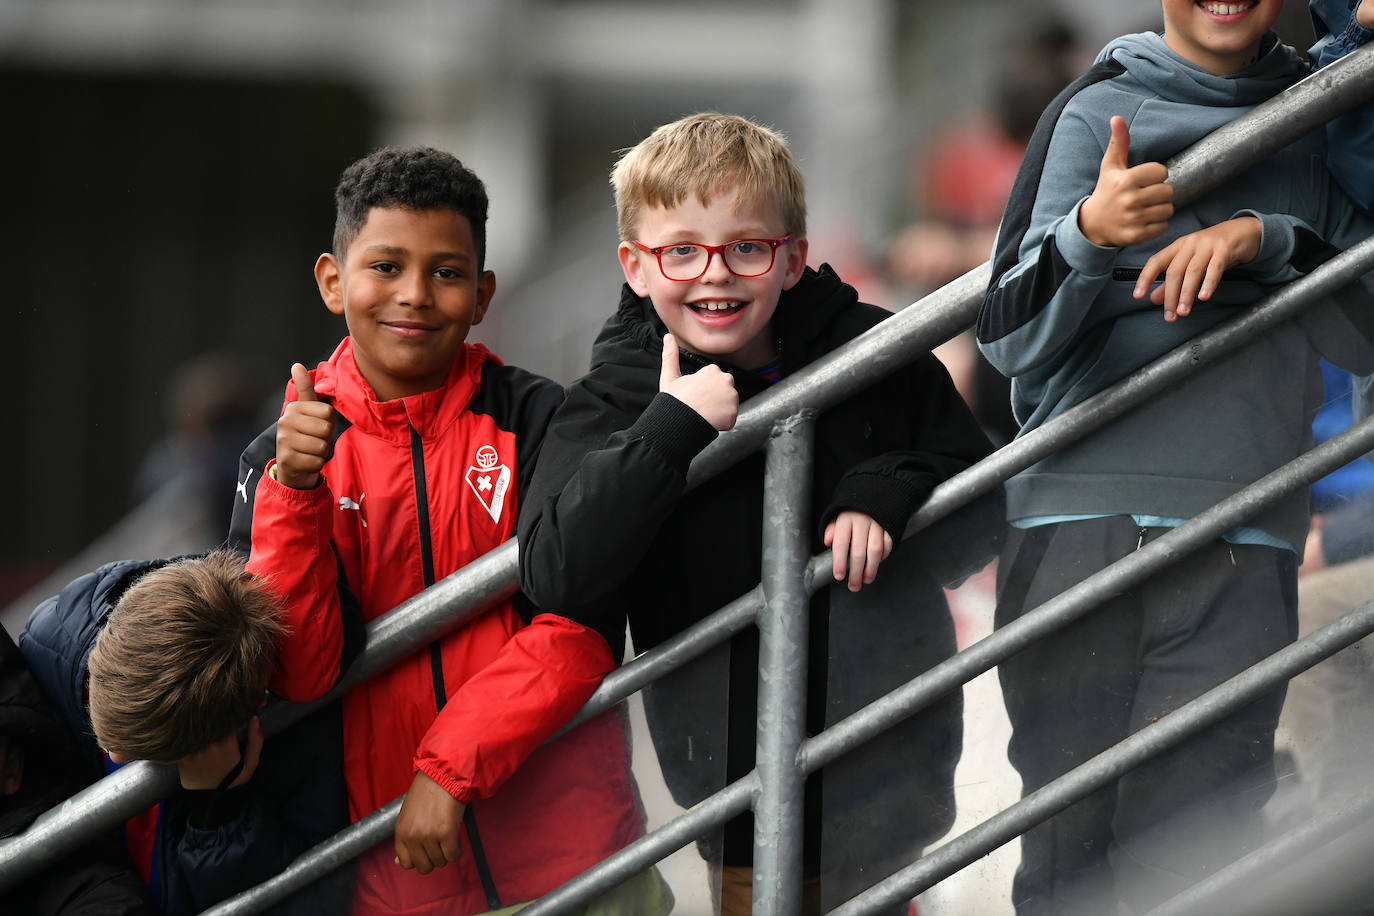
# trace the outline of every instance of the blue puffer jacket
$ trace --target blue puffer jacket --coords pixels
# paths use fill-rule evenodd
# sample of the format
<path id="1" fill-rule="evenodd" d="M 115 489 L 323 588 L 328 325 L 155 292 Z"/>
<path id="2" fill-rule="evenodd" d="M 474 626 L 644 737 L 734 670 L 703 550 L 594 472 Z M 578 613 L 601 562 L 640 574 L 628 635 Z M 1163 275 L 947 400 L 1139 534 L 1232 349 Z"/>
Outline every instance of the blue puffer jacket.
<path id="1" fill-rule="evenodd" d="M 338 706 L 333 704 L 303 720 L 286 733 L 266 740 L 257 772 L 247 785 L 222 793 L 178 791 L 160 805 L 151 850 L 131 850 L 136 860 L 151 861 L 151 870 L 144 874 L 164 914 L 196 913 L 225 898 L 276 875 L 299 854 L 348 825 L 341 766 L 342 754 Z M 19 647 L 32 673 L 99 776 L 98 761 L 104 757 L 91 732 L 84 701 L 87 659 L 97 636 L 123 593 L 142 575 L 172 560 L 113 562 L 79 578 L 37 607 L 19 638 Z M 271 911 L 284 914 L 331 914 L 347 911 L 349 868 Z"/>

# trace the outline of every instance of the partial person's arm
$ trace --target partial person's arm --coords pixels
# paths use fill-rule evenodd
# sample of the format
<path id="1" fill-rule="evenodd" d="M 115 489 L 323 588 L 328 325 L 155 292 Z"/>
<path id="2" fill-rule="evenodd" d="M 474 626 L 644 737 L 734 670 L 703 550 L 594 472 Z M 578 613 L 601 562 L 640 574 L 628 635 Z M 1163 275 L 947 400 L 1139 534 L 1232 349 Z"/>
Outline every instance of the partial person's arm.
<path id="1" fill-rule="evenodd" d="M 265 579 L 275 595 L 283 602 L 289 635 L 280 641 L 281 658 L 270 687 L 276 694 L 294 702 L 310 701 L 323 695 L 336 683 L 342 671 L 361 648 L 361 616 L 341 574 L 332 543 L 333 497 L 327 481 L 321 475 L 312 489 L 297 489 L 273 477 L 272 469 L 278 459 L 282 420 L 252 443 L 242 456 L 231 524 L 230 547 L 248 555 L 247 570 Z M 287 406 L 291 407 L 295 399 L 288 395 Z"/>
<path id="2" fill-rule="evenodd" d="M 1112 138 L 1104 142 L 1077 108 L 1065 107 L 1057 123 L 1040 125 L 1019 173 L 995 244 L 990 285 L 978 317 L 977 336 L 980 349 L 997 369 L 1011 378 L 1055 361 L 1071 348 L 1087 324 L 1113 317 L 1098 313 L 1100 292 L 1110 282 L 1120 248 L 1160 235 L 1173 208 L 1159 188 L 1165 174 L 1159 162 L 1128 166 L 1129 132 L 1122 118 L 1111 119 Z"/>
<path id="3" fill-rule="evenodd" d="M 1328 122 L 1326 129 L 1328 144 L 1328 165 L 1334 177 L 1355 203 L 1367 213 L 1374 214 L 1374 102 L 1368 102 Z M 1366 44 L 1374 34 L 1374 0 L 1363 0 L 1352 10 L 1347 0 L 1314 0 L 1309 4 L 1317 40 L 1308 53 L 1314 67 L 1325 67 Z"/>
<path id="4" fill-rule="evenodd" d="M 416 773 L 396 821 L 395 844 L 398 865 L 425 874 L 462 856 L 459 832 L 465 805 L 475 799 L 490 797 L 538 747 L 554 735 L 586 702 L 615 663 L 605 639 L 596 631 L 554 614 L 541 614 L 515 634 L 488 666 L 463 683 L 447 702 L 421 742 L 414 760 Z"/>
<path id="5" fill-rule="evenodd" d="M 904 387 L 904 402 L 911 405 L 902 418 L 906 425 L 904 437 L 912 448 L 888 452 L 852 466 L 841 477 L 830 500 L 817 517 L 823 532 L 846 512 L 855 512 L 876 522 L 895 542 L 900 540 L 912 515 L 927 499 L 935 487 L 987 456 L 994 449 L 939 361 L 928 353 L 903 372 L 897 382 Z M 833 567 L 838 580 L 848 573 L 851 590 L 856 590 L 851 561 L 841 570 L 841 557 L 837 556 Z M 857 545 L 851 545 L 851 558 L 858 559 Z"/>
<path id="6" fill-rule="evenodd" d="M 667 393 L 658 393 L 659 369 L 646 356 L 644 365 L 602 366 L 574 384 L 549 427 L 532 484 L 522 503 L 518 529 L 522 588 L 538 607 L 561 613 L 592 605 L 618 588 L 643 558 L 661 526 L 674 511 L 686 486 L 686 475 L 692 459 L 718 435 L 714 427 L 684 403 Z M 585 621 L 607 632 L 625 626 L 622 621 Z"/>

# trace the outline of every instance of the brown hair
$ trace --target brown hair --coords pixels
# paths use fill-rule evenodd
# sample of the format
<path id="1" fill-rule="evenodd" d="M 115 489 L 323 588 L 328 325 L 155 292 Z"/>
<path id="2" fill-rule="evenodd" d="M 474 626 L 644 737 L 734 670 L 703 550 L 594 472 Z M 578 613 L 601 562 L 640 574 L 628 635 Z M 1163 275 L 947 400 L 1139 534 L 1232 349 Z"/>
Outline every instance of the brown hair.
<path id="1" fill-rule="evenodd" d="M 252 717 L 260 705 L 278 657 L 277 639 L 285 632 L 279 603 L 258 578 L 247 572 L 243 560 L 228 550 L 217 550 L 202 558 L 189 558 L 170 563 L 141 576 L 119 600 L 88 657 L 88 709 L 99 745 L 129 758 L 173 762 L 225 737 Z"/>
<path id="2" fill-rule="evenodd" d="M 611 183 L 614 189 L 621 240 L 634 240 L 643 207 L 674 207 L 691 194 L 706 206 L 716 194 L 735 192 L 741 204 L 776 205 L 787 233 L 798 237 L 806 235 L 804 186 L 801 172 L 780 133 L 739 116 L 705 111 L 659 127 L 638 145 L 626 151 L 612 170 Z"/>

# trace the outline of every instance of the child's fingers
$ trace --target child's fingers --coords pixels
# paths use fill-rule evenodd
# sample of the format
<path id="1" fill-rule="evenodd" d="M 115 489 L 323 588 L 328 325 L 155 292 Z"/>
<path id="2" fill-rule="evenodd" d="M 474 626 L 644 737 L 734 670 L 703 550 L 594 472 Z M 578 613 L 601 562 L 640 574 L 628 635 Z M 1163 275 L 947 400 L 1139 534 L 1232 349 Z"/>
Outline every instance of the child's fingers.
<path id="1" fill-rule="evenodd" d="M 1136 282 L 1133 292 L 1133 297 L 1137 299 L 1142 298 L 1155 282 L 1161 272 L 1166 270 L 1172 259 L 1175 248 L 1171 245 L 1151 256 L 1142 268 Z M 1160 304 L 1156 300 L 1155 304 Z"/>
<path id="2" fill-rule="evenodd" d="M 1101 161 L 1100 171 L 1105 172 L 1116 169 L 1127 169 L 1130 138 L 1129 130 L 1123 117 L 1114 116 L 1109 120 L 1110 132 L 1110 138 Z"/>
<path id="3" fill-rule="evenodd" d="M 1227 267 L 1226 259 L 1220 255 L 1216 255 L 1209 261 L 1205 276 L 1198 292 L 1198 298 L 1205 301 L 1209 299 L 1216 290 Z"/>
<path id="4" fill-rule="evenodd" d="M 1167 225 L 1168 221 L 1174 214 L 1174 208 L 1172 203 L 1159 203 L 1147 206 L 1141 212 L 1141 220 L 1148 226 L 1153 226 L 1159 224 Z"/>
<path id="5" fill-rule="evenodd" d="M 297 391 L 297 397 L 299 401 L 317 401 L 318 399 L 315 393 L 312 380 L 305 366 L 300 363 L 294 363 L 291 368 L 291 375 Z"/>
<path id="6" fill-rule="evenodd" d="M 665 390 L 669 383 L 681 377 L 678 348 L 673 334 L 669 333 L 663 337 L 663 352 L 660 377 L 660 391 Z"/>
<path id="7" fill-rule="evenodd" d="M 1200 255 L 1189 260 L 1182 279 L 1176 311 L 1178 315 L 1185 316 L 1189 314 L 1200 287 L 1206 275 L 1210 259 Z"/>
<path id="8" fill-rule="evenodd" d="M 461 851 L 461 845 L 456 836 L 445 837 L 441 842 L 440 847 L 440 852 L 443 857 L 443 864 L 448 864 L 455 863 L 459 860 Z"/>
<path id="9" fill-rule="evenodd" d="M 890 551 L 890 538 L 881 526 L 875 522 L 870 525 L 867 540 L 867 553 L 863 579 L 863 584 L 871 584 L 875 579 L 879 566 Z"/>
<path id="10" fill-rule="evenodd" d="M 1163 287 L 1165 319 L 1171 322 L 1176 317 L 1179 300 L 1187 264 L 1190 259 L 1186 255 L 1175 259 L 1171 264 L 1169 269 L 1165 274 Z"/>
<path id="11" fill-rule="evenodd" d="M 858 592 L 864 583 L 871 581 L 869 574 L 869 565 L 872 561 L 872 551 L 870 542 L 869 531 L 856 529 L 851 537 L 849 556 L 848 583 L 848 589 L 852 592 Z"/>
<path id="12" fill-rule="evenodd" d="M 846 513 L 842 513 L 831 523 L 833 527 L 832 548 L 832 568 L 834 579 L 841 582 L 845 579 L 849 569 L 850 543 L 852 535 L 852 521 Z"/>

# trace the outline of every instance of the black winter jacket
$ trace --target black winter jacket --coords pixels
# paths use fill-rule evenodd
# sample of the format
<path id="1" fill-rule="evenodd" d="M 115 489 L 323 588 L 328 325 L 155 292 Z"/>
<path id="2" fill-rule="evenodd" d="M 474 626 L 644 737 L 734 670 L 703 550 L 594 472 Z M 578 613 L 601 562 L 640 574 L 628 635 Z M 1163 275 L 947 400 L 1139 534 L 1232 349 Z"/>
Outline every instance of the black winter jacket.
<path id="1" fill-rule="evenodd" d="M 0 795 L 0 838 L 20 834 L 41 814 L 84 787 L 92 775 L 89 761 L 83 761 L 75 741 L 44 697 L 9 634 L 0 627 L 0 733 L 11 753 L 18 752 L 24 758 L 19 788 L 13 795 Z M 49 868 L 0 893 L 0 912 L 41 916 L 72 916 L 79 913 L 106 916 L 150 916 L 154 911 L 146 886 L 139 878 L 117 836 L 106 834 L 97 837 Z"/>
<path id="2" fill-rule="evenodd" d="M 349 824 L 342 775 L 341 733 L 337 703 L 308 716 L 285 733 L 266 739 L 258 768 L 249 783 L 223 793 L 177 791 L 161 804 L 153 850 L 152 880 L 161 911 L 168 914 L 197 913 L 223 899 L 274 876 L 302 852 Z M 171 560 L 113 562 L 77 579 L 36 608 L 19 639 L 19 647 L 35 679 L 59 713 L 87 768 L 87 783 L 103 776 L 102 753 L 91 732 L 84 696 L 88 657 L 96 638 L 125 590 L 144 574 Z M 344 869 L 270 911 L 281 914 L 330 914 L 347 911 L 350 869 Z"/>
<path id="3" fill-rule="evenodd" d="M 636 652 L 646 651 L 758 585 L 761 572 L 763 455 L 757 453 L 689 493 L 685 487 L 689 462 L 717 435 L 711 425 L 675 398 L 658 393 L 664 326 L 649 303 L 627 289 L 594 344 L 590 372 L 571 386 L 566 402 L 552 420 L 519 523 L 522 587 L 539 606 L 599 627 L 617 651 L 627 617 Z M 898 539 L 912 513 L 938 484 L 988 454 L 992 448 L 938 360 L 926 353 L 906 367 L 819 416 L 816 431 L 813 552 L 821 552 L 825 524 L 844 508 L 866 512 Z M 953 819 L 952 776 L 961 745 L 960 698 L 956 694 L 862 750 L 844 757 L 808 786 L 808 872 L 864 869 L 863 883 L 832 882 L 822 886 L 824 908 L 913 858 L 907 854 L 944 833 Z M 919 560 L 914 538 L 900 546 L 880 569 L 875 583 L 854 596 L 842 586 L 820 590 L 812 602 L 808 727 L 814 733 L 952 654 L 955 635 L 939 581 Z M 651 732 L 670 788 L 679 804 L 690 805 L 753 768 L 758 634 L 751 628 L 729 645 L 645 692 Z M 774 321 L 785 377 L 865 332 L 890 313 L 858 301 L 856 292 L 824 265 L 782 294 Z M 726 828 L 724 864 L 749 864 L 753 848 L 748 818 Z M 742 402 L 768 387 L 757 374 L 722 365 L 733 373 Z M 684 375 L 706 365 L 701 356 L 680 353 Z M 822 806 L 826 840 L 817 843 Z M 996 550 L 989 540 L 982 560 Z"/>

